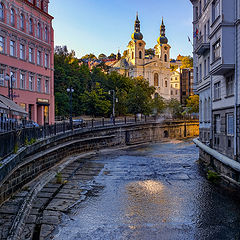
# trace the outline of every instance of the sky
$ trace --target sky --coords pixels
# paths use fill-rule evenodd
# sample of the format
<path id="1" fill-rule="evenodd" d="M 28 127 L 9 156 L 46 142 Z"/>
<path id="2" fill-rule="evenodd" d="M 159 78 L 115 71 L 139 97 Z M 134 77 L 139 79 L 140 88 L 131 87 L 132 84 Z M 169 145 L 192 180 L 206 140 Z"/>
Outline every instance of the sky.
<path id="1" fill-rule="evenodd" d="M 119 48 L 121 53 L 127 49 L 128 42 L 131 40 L 131 35 L 134 30 L 134 23 L 136 16 L 136 12 L 138 12 L 141 25 L 141 31 L 144 37 L 143 39 L 146 43 L 146 48 L 153 48 L 157 43 L 157 39 L 160 34 L 160 27 L 163 16 L 166 29 L 166 35 L 171 46 L 171 58 L 176 58 L 178 54 L 185 55 L 192 55 L 192 48 L 191 44 L 188 40 L 188 35 L 192 40 L 192 5 L 190 0 L 66 0 L 50 0 L 49 9 L 49 13 L 54 17 L 53 24 L 55 35 L 55 45 L 60 46 L 67 45 L 68 49 L 76 51 L 76 56 L 80 58 L 86 54 L 92 53 L 97 56 L 102 53 L 109 55 L 112 53 L 117 53 Z"/>

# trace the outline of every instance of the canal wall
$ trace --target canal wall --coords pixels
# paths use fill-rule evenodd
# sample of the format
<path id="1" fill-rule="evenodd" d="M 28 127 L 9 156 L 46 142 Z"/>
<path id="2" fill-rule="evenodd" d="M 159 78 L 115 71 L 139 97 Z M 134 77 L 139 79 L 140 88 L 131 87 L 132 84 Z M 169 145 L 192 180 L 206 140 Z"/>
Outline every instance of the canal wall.
<path id="1" fill-rule="evenodd" d="M 239 192 L 240 188 L 240 163 L 224 155 L 204 144 L 200 141 L 198 139 L 194 139 L 194 143 L 199 147 L 199 158 L 200 162 L 205 168 L 206 172 L 210 171 L 214 171 L 218 174 L 220 178 L 215 180 L 218 180 L 217 183 L 226 188 L 230 190 L 237 191 L 236 193 L 239 197 L 240 196 Z"/>
<path id="2" fill-rule="evenodd" d="M 71 131 L 41 140 L 30 146 L 23 147 L 16 153 L 1 161 L 0 172 L 0 203 L 3 202 L 10 197 L 25 185 L 34 179 L 42 173 L 48 171 L 57 164 L 64 161 L 67 157 L 96 150 L 115 147 L 121 147 L 145 143 L 157 141 L 160 141 L 165 138 L 184 138 L 198 136 L 199 132 L 199 125 L 198 121 L 165 121 L 161 123 L 154 122 L 150 123 L 130 124 L 124 125 L 97 127 L 89 129 L 79 129 Z"/>

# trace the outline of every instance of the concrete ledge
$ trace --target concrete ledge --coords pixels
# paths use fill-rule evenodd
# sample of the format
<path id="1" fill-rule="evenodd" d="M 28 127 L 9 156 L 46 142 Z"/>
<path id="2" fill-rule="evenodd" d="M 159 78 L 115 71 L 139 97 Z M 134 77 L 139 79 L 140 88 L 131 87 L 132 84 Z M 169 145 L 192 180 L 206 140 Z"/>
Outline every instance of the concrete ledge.
<path id="1" fill-rule="evenodd" d="M 204 144 L 197 139 L 194 139 L 193 141 L 197 146 L 210 155 L 225 165 L 239 172 L 240 172 L 240 163 L 232 159 L 227 157 L 213 149 Z"/>

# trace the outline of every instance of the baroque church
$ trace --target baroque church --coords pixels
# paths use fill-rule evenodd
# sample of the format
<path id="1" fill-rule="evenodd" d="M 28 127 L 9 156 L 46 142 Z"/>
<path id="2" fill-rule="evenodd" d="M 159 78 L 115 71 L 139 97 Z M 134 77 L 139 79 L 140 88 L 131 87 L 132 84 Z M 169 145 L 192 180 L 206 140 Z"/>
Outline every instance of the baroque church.
<path id="1" fill-rule="evenodd" d="M 171 96 L 171 77 L 173 74 L 170 68 L 170 51 L 171 47 L 168 43 L 168 40 L 165 34 L 165 26 L 163 20 L 160 29 L 160 35 L 154 48 L 155 52 L 154 56 L 145 54 L 145 48 L 146 44 L 143 40 L 143 35 L 140 30 L 140 22 L 137 14 L 135 22 L 134 32 L 131 37 L 132 39 L 129 43 L 127 49 L 127 53 L 126 57 L 121 59 L 113 65 L 111 71 L 116 71 L 124 75 L 131 77 L 137 77 L 141 76 L 148 80 L 151 86 L 154 86 L 156 90 L 156 94 L 158 94 L 169 101 L 174 96 Z"/>

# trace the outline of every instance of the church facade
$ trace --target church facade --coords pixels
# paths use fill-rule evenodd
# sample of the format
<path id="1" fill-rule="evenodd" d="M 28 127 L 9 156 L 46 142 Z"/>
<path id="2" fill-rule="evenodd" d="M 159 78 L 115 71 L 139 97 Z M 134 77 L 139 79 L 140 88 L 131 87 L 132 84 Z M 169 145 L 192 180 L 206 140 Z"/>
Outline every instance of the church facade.
<path id="1" fill-rule="evenodd" d="M 131 37 L 132 39 L 129 43 L 127 47 L 127 55 L 121 59 L 112 67 L 111 71 L 116 71 L 127 76 L 132 77 L 137 77 L 141 76 L 150 82 L 150 86 L 154 86 L 157 94 L 168 100 L 174 97 L 171 95 L 171 77 L 173 73 L 170 68 L 170 51 L 171 47 L 168 43 L 168 40 L 165 34 L 165 26 L 163 20 L 160 29 L 160 35 L 154 48 L 155 52 L 154 56 L 145 54 L 145 48 L 146 44 L 143 39 L 143 35 L 140 30 L 140 22 L 137 14 L 135 23 L 134 32 Z"/>

